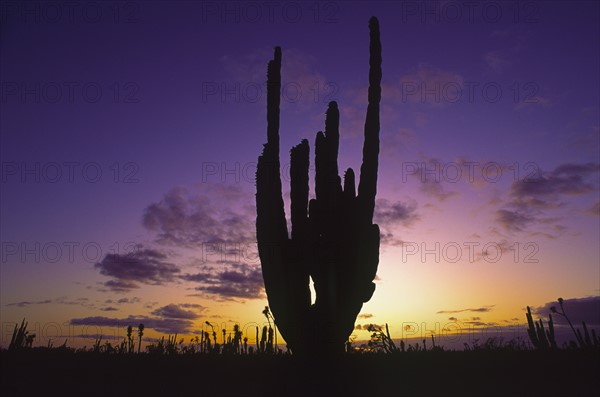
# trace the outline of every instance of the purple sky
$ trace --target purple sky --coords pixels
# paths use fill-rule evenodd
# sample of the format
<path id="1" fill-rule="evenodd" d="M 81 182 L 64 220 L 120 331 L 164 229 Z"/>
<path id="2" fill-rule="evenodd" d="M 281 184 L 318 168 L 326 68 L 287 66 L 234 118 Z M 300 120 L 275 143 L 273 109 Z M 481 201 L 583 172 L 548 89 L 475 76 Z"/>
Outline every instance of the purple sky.
<path id="1" fill-rule="evenodd" d="M 286 164 L 290 147 L 306 137 L 313 148 L 315 133 L 323 127 L 327 102 L 337 100 L 341 114 L 340 169 L 359 168 L 366 100 L 368 64 L 368 18 L 379 17 L 383 50 L 381 155 L 376 219 L 384 233 L 377 291 L 364 310 L 371 322 L 389 322 L 400 334 L 403 322 L 426 323 L 429 330 L 449 319 L 442 311 L 488 306 L 480 322 L 493 326 L 524 321 L 523 306 L 542 306 L 558 297 L 579 298 L 599 295 L 599 47 L 599 4 L 587 1 L 485 2 L 472 7 L 456 1 L 230 2 L 79 2 L 5 2 L 0 6 L 1 140 L 1 311 L 3 325 L 26 317 L 43 328 L 53 322 L 71 327 L 112 325 L 142 319 L 159 333 L 190 334 L 206 321 L 261 321 L 260 310 L 266 303 L 254 244 L 254 166 L 266 137 L 266 65 L 276 44 L 283 48 L 281 130 L 282 163 Z M 470 315 L 450 321 L 473 321 Z M 438 252 L 424 256 L 422 248 Z"/>

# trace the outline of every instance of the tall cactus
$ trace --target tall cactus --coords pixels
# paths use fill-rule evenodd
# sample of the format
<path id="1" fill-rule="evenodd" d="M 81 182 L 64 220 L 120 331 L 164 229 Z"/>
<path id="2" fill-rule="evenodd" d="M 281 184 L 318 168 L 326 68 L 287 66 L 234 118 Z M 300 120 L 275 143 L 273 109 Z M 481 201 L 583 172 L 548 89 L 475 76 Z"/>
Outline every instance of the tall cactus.
<path id="1" fill-rule="evenodd" d="M 339 112 L 336 102 L 330 102 L 326 114 L 325 131 L 317 133 L 315 145 L 315 199 L 309 200 L 309 145 L 307 139 L 291 149 L 291 237 L 288 236 L 282 193 L 279 153 L 279 110 L 281 81 L 281 49 L 276 46 L 273 59 L 268 63 L 267 102 L 267 141 L 258 160 L 256 180 L 257 226 L 258 247 L 268 300 L 277 325 L 294 354 L 330 353 L 343 352 L 363 303 L 369 301 L 375 289 L 374 280 L 379 260 L 380 233 L 378 225 L 372 223 L 376 196 L 379 148 L 379 105 L 381 97 L 381 46 L 378 20 L 373 16 L 369 21 L 370 37 L 370 58 L 368 102 L 364 133 L 363 156 L 357 195 L 355 187 L 354 171 L 350 168 L 344 174 L 343 188 L 338 172 L 337 160 L 339 143 Z M 313 279 L 316 296 L 315 304 L 311 305 L 309 277 Z"/>

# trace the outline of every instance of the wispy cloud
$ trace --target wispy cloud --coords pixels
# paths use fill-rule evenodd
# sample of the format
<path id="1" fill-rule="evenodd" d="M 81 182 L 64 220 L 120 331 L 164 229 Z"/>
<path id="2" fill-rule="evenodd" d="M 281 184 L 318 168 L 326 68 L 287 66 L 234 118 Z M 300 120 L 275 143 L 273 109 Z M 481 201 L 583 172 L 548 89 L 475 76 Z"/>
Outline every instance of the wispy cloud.
<path id="1" fill-rule="evenodd" d="M 94 266 L 101 274 L 113 278 L 104 283 L 105 286 L 116 292 L 126 292 L 139 287 L 138 283 L 153 285 L 160 285 L 174 280 L 175 276 L 179 273 L 179 268 L 175 265 L 167 261 L 167 256 L 162 252 L 152 249 L 143 249 L 140 245 L 139 249 L 125 255 L 115 254 L 107 254 L 101 262 L 95 264 Z"/>
<path id="2" fill-rule="evenodd" d="M 400 226 L 409 227 L 419 220 L 420 216 L 417 212 L 417 204 L 415 200 L 409 200 L 405 202 L 399 201 L 392 201 L 385 199 L 377 199 L 375 209 L 374 218 L 374 222 L 380 226 L 381 232 L 381 241 L 382 245 L 398 246 L 402 244 L 402 240 L 397 235 L 398 233 L 397 228 Z"/>
<path id="3" fill-rule="evenodd" d="M 202 284 L 194 289 L 208 295 L 216 296 L 226 300 L 239 298 L 244 299 L 260 299 L 264 298 L 264 284 L 262 276 L 262 270 L 258 267 L 241 264 L 231 264 L 224 268 L 216 269 L 212 267 L 206 267 L 203 271 L 192 274 L 186 274 L 180 277 L 186 281 L 199 283 Z"/>
<path id="4" fill-rule="evenodd" d="M 420 191 L 426 195 L 434 198 L 439 202 L 443 202 L 450 198 L 457 196 L 459 192 L 448 190 L 446 187 L 446 181 L 443 175 L 442 169 L 443 163 L 437 159 L 425 157 L 422 161 L 412 163 L 412 169 L 407 171 L 407 175 L 412 177 L 420 183 Z"/>
<path id="5" fill-rule="evenodd" d="M 13 302 L 5 305 L 7 306 L 26 307 L 32 305 L 40 305 L 53 303 L 53 301 L 49 299 L 45 299 L 47 300 L 35 301 L 25 301 Z"/>
<path id="6" fill-rule="evenodd" d="M 94 307 L 94 303 L 92 303 L 88 297 L 82 297 L 73 299 L 66 296 L 62 296 L 57 298 L 31 301 L 24 301 L 14 302 L 6 304 L 6 306 L 13 306 L 23 308 L 23 307 L 39 305 L 55 304 L 66 305 L 77 305 L 87 307 Z"/>
<path id="7" fill-rule="evenodd" d="M 441 310 L 435 313 L 438 314 L 452 314 L 466 312 L 478 312 L 482 313 L 491 311 L 495 305 L 488 305 L 490 306 L 486 306 L 474 308 L 470 308 L 454 310 Z"/>
<path id="8" fill-rule="evenodd" d="M 339 87 L 333 82 L 328 80 L 317 69 L 317 59 L 307 52 L 294 48 L 287 48 L 283 50 L 282 75 L 283 99 L 281 103 L 282 108 L 292 110 L 305 109 L 314 105 L 316 100 L 323 103 L 327 103 L 328 99 L 322 96 L 331 96 L 330 100 L 337 99 L 332 96 L 339 92 Z M 227 75 L 229 87 L 237 83 L 243 86 L 260 89 L 264 99 L 266 93 L 265 76 L 266 60 L 271 59 L 273 55 L 273 48 L 265 47 L 243 54 L 229 54 L 220 58 L 220 62 Z"/>
<path id="9" fill-rule="evenodd" d="M 584 213 L 595 216 L 600 216 L 600 200 L 599 200 L 591 206 L 591 207 L 584 211 Z"/>
<path id="10" fill-rule="evenodd" d="M 141 302 L 141 300 L 139 297 L 135 297 L 127 298 L 129 297 L 124 297 L 115 300 L 111 299 L 107 299 L 103 302 L 106 304 L 115 304 L 119 305 L 126 304 L 132 304 Z"/>
<path id="11" fill-rule="evenodd" d="M 404 103 L 415 103 L 426 104 L 436 106 L 442 106 L 448 104 L 462 92 L 464 88 L 464 79 L 460 74 L 442 69 L 429 64 L 421 63 L 415 72 L 401 76 L 397 90 L 390 90 L 389 96 Z"/>
<path id="12" fill-rule="evenodd" d="M 416 200 L 411 200 L 406 202 L 398 201 L 392 201 L 385 199 L 377 199 L 374 216 L 374 221 L 380 225 L 393 226 L 395 225 L 410 226 L 420 219 L 420 216 L 416 213 L 417 205 Z"/>
<path id="13" fill-rule="evenodd" d="M 493 71 L 500 74 L 512 66 L 514 62 L 507 56 L 506 52 L 499 50 L 494 50 L 488 52 L 484 54 L 484 59 L 488 67 Z"/>
<path id="14" fill-rule="evenodd" d="M 531 226 L 542 225 L 546 231 L 551 229 L 555 231 L 564 230 L 564 226 L 554 224 L 559 218 L 546 216 L 546 211 L 564 207 L 566 198 L 574 196 L 582 196 L 597 191 L 598 187 L 594 177 L 600 170 L 600 165 L 596 163 L 577 164 L 573 163 L 567 163 L 557 166 L 553 171 L 544 173 L 539 169 L 536 175 L 515 181 L 511 185 L 509 192 L 509 200 L 504 207 L 495 211 L 496 220 L 506 231 L 519 232 L 526 230 Z"/>
<path id="15" fill-rule="evenodd" d="M 170 304 L 154 310 L 152 313 L 153 315 L 165 318 L 180 319 L 187 319 L 192 320 L 196 319 L 200 317 L 199 312 L 203 311 L 205 308 L 198 304 Z M 185 310 L 190 308 L 195 310 Z"/>
<path id="16" fill-rule="evenodd" d="M 535 217 L 526 214 L 521 212 L 510 210 L 505 209 L 501 209 L 496 211 L 496 219 L 499 224 L 507 230 L 517 231 L 521 231 L 527 227 L 527 226 L 535 221 Z"/>
<path id="17" fill-rule="evenodd" d="M 497 74 L 502 74 L 508 71 L 520 62 L 522 51 L 528 50 L 529 34 L 521 31 L 514 26 L 511 26 L 500 30 L 493 30 L 490 35 L 491 43 L 497 42 L 498 46 L 496 49 L 490 50 L 483 54 L 483 59 L 487 67 L 487 71 Z"/>
<path id="18" fill-rule="evenodd" d="M 238 185 L 217 185 L 203 184 L 196 190 L 180 187 L 173 188 L 158 202 L 150 205 L 144 210 L 143 224 L 148 230 L 158 233 L 157 242 L 169 245 L 197 248 L 204 243 L 225 242 L 241 243 L 255 240 L 254 220 L 255 216 L 253 203 L 252 195 L 246 192 Z"/>
<path id="19" fill-rule="evenodd" d="M 385 328 L 385 324 L 378 324 L 366 323 L 364 324 L 356 324 L 354 329 L 357 330 L 359 330 L 368 331 L 368 330 L 371 326 L 377 329 L 381 329 Z"/>

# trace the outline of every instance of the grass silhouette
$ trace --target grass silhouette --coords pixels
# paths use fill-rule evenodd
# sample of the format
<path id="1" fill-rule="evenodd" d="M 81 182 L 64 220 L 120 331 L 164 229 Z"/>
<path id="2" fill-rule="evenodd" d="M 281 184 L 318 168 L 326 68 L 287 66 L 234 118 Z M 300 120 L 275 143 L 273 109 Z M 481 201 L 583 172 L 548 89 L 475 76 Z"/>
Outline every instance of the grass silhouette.
<path id="1" fill-rule="evenodd" d="M 346 354 L 319 358 L 299 356 L 274 348 L 275 326 L 264 326 L 256 348 L 248 345 L 248 335 L 244 335 L 239 325 L 235 325 L 232 332 L 222 331 L 223 337 L 219 342 L 214 327 L 212 335 L 204 331 L 184 344 L 184 339 L 169 335 L 147 345 L 144 351 L 140 349 L 144 326 L 138 325 L 138 352 L 129 348 L 133 332 L 129 333 L 119 345 L 114 346 L 98 337 L 91 348 L 39 346 L 33 346 L 35 336 L 27 331 L 27 323 L 24 319 L 15 329 L 9 348 L 0 350 L 2 395 L 145 395 L 258 395 L 461 395 L 491 395 L 596 396 L 600 387 L 598 376 L 600 345 L 594 331 L 588 334 L 574 331 L 577 342 L 582 337 L 583 345 L 572 341 L 560 347 L 548 340 L 546 345 L 539 344 L 538 330 L 543 330 L 541 323 L 533 322 L 538 344 L 515 340 L 503 342 L 498 338 L 488 338 L 481 344 L 476 340 L 462 350 L 447 350 L 437 345 L 433 335 L 429 345 L 425 339 L 414 344 L 394 343 L 388 326 L 369 326 L 370 341 L 360 345 L 347 341 Z M 525 314 L 529 322 L 532 315 L 529 309 Z"/>

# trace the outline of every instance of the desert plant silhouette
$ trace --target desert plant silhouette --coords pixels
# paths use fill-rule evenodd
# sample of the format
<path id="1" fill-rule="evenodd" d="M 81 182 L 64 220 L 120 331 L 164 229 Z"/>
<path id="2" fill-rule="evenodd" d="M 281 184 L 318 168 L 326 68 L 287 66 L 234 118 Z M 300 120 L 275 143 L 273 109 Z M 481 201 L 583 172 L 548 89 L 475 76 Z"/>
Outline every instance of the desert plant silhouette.
<path id="1" fill-rule="evenodd" d="M 358 190 L 356 195 L 354 171 L 350 168 L 344 174 L 343 188 L 338 172 L 337 160 L 339 144 L 339 114 L 337 102 L 330 102 L 326 113 L 325 132 L 318 131 L 315 143 L 315 199 L 309 200 L 309 145 L 307 139 L 291 149 L 291 237 L 288 236 L 282 193 L 279 153 L 279 126 L 282 52 L 280 47 L 275 48 L 273 60 L 268 62 L 267 85 L 267 141 L 258 160 L 256 180 L 257 226 L 258 247 L 267 297 L 276 323 L 292 352 L 296 354 L 333 353 L 344 352 L 345 344 L 353 330 L 355 320 L 364 303 L 370 300 L 375 289 L 374 280 L 379 260 L 380 231 L 378 225 L 372 223 L 376 197 L 379 145 L 379 105 L 381 97 L 381 48 L 378 18 L 372 17 L 369 22 L 370 42 L 368 105 L 364 130 L 363 155 Z M 309 277 L 313 279 L 316 296 L 315 303 L 311 305 Z"/>

